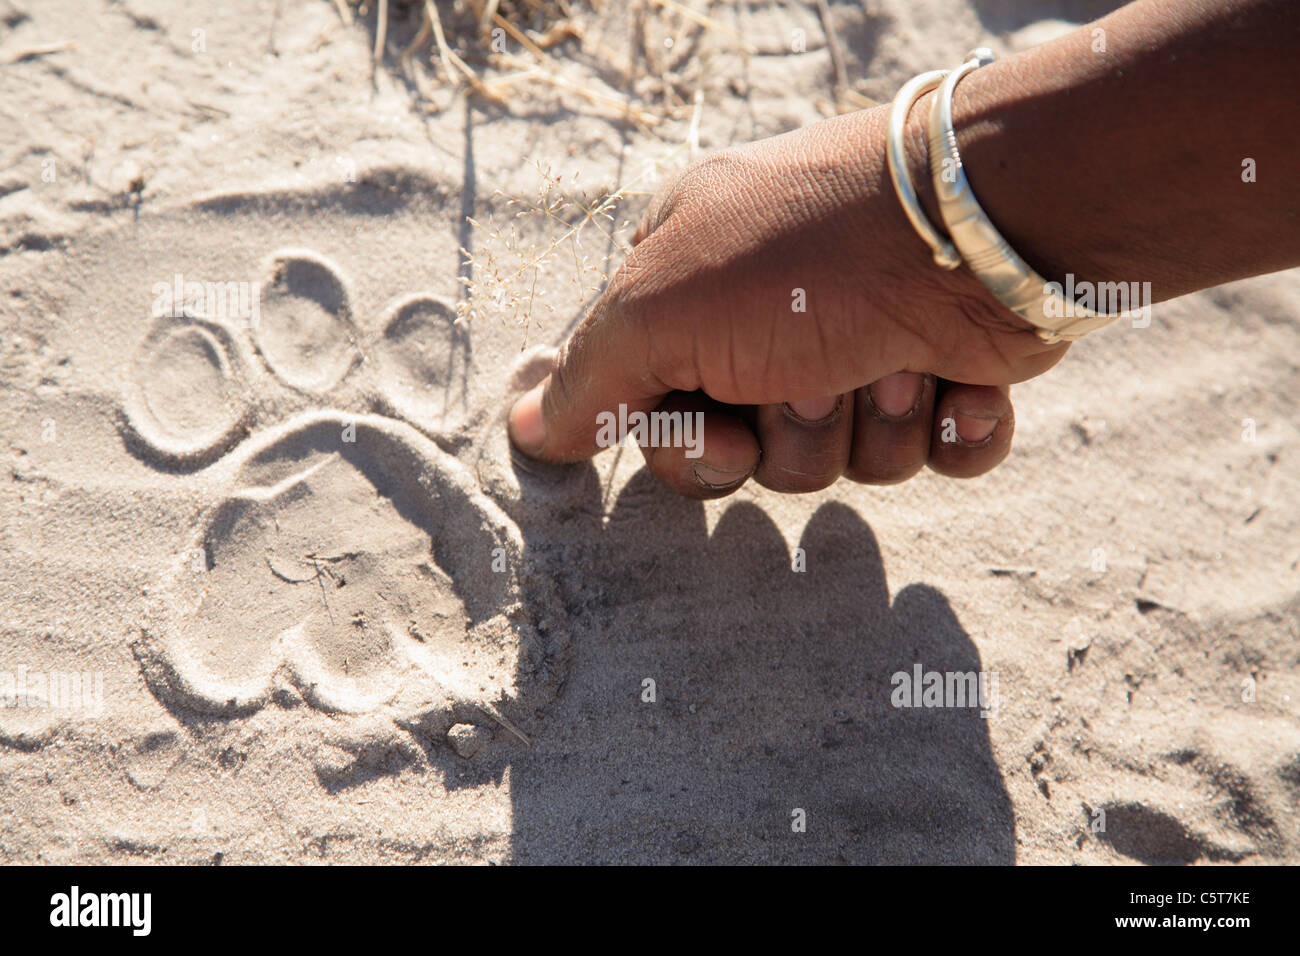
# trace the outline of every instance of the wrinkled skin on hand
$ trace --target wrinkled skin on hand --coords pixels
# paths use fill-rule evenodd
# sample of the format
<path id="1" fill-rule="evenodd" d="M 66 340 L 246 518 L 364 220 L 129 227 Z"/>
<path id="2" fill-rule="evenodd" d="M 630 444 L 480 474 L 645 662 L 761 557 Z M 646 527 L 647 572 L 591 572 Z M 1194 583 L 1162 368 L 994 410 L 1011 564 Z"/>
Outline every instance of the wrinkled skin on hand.
<path id="1" fill-rule="evenodd" d="M 703 454 L 695 459 L 678 447 L 644 448 L 651 471 L 682 494 L 704 499 L 732 493 L 750 477 L 773 490 L 803 492 L 824 488 L 842 476 L 868 483 L 900 482 L 925 467 L 958 478 L 984 473 L 1009 452 L 1014 419 L 1007 386 L 1040 373 L 1058 361 L 1067 346 L 1042 344 L 1028 324 L 1002 307 L 967 269 L 941 270 L 904 216 L 889 180 L 884 149 L 885 107 L 820 122 L 797 131 L 716 154 L 691 167 L 653 199 L 634 237 L 634 248 L 586 319 L 562 348 L 550 378 L 516 405 L 510 417 L 511 438 L 526 454 L 552 461 L 575 461 L 596 453 L 597 416 L 625 404 L 629 410 L 703 412 Z M 918 145 L 909 167 L 919 192 L 926 187 L 923 149 Z"/>

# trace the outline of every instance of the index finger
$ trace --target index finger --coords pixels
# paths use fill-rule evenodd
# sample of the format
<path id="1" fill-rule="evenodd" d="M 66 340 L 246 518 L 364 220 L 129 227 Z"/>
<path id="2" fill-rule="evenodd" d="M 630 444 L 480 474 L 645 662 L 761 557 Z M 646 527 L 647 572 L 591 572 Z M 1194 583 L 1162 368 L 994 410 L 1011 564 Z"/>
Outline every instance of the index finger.
<path id="1" fill-rule="evenodd" d="M 608 288 L 558 354 L 555 367 L 545 380 L 517 400 L 508 417 L 509 438 L 525 454 L 545 461 L 570 462 L 592 457 L 604 445 L 602 424 L 610 422 L 605 412 L 617 421 L 626 421 L 625 414 L 652 411 L 674 387 L 663 382 L 648 368 L 649 343 L 645 326 L 630 309 L 622 308 L 617 293 Z"/>

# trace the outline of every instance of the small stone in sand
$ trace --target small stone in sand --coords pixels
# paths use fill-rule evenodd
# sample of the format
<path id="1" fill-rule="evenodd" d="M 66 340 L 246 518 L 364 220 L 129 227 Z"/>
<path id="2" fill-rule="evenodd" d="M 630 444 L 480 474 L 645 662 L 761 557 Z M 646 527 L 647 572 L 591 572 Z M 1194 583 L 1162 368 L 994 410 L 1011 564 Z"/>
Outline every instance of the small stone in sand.
<path id="1" fill-rule="evenodd" d="M 446 736 L 449 744 L 460 757 L 468 759 L 474 756 L 491 735 L 485 728 L 470 724 L 461 723 L 453 726 L 449 729 Z"/>

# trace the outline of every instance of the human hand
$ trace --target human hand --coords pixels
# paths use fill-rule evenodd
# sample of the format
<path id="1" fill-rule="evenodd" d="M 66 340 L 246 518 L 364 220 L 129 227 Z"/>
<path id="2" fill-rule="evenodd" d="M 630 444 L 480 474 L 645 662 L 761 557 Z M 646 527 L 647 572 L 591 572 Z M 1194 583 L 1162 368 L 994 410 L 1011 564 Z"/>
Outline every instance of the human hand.
<path id="1" fill-rule="evenodd" d="M 703 412 L 702 454 L 693 459 L 686 447 L 643 447 L 649 469 L 669 486 L 689 497 L 710 498 L 732 493 L 749 477 L 774 490 L 803 493 L 827 487 L 842 475 L 859 482 L 893 484 L 926 467 L 954 478 L 983 474 L 1007 456 L 1015 423 L 1007 386 L 1040 373 L 1059 360 L 1066 345 L 1045 346 L 1023 320 L 1004 309 L 967 270 L 942 271 L 906 220 L 890 183 L 884 148 L 888 109 L 883 107 L 837 118 L 722 153 L 693 166 L 654 199 L 634 237 L 634 248 L 584 322 L 562 348 L 549 379 L 520 399 L 509 416 L 511 438 L 524 453 L 550 461 L 574 461 L 595 454 L 600 413 L 667 411 Z M 913 129 L 909 167 L 922 201 L 930 205 L 922 132 Z"/>

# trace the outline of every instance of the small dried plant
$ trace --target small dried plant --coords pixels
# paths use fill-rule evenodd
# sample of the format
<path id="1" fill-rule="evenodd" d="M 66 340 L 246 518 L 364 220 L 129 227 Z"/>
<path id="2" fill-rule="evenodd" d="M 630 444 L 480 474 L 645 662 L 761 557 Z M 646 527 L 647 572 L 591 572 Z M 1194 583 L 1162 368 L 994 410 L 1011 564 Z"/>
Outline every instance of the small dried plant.
<path id="1" fill-rule="evenodd" d="M 462 249 L 468 273 L 460 278 L 466 294 L 458 306 L 458 321 L 463 322 L 495 316 L 509 319 L 524 327 L 524 348 L 530 328 L 557 310 L 553 298 L 562 293 L 566 301 L 586 302 L 602 288 L 607 278 L 603 263 L 611 246 L 626 249 L 617 233 L 615 218 L 620 203 L 630 195 L 629 189 L 601 190 L 591 199 L 584 197 L 579 188 L 579 172 L 567 178 L 538 163 L 541 183 L 535 195 L 525 198 L 504 197 L 507 215 L 500 220 L 490 216 L 483 222 L 469 218 L 482 242 L 477 251 Z M 559 266 L 563 266 L 572 280 L 558 289 L 540 281 Z M 603 247 L 598 259 L 593 257 L 589 227 L 594 226 Z"/>
<path id="2" fill-rule="evenodd" d="M 745 58 L 758 52 L 737 29 L 679 0 L 630 0 L 610 4 L 602 0 L 457 0 L 440 4 L 434 0 L 333 0 L 343 21 L 351 27 L 355 15 L 376 17 L 372 72 L 386 61 L 390 21 L 409 29 L 411 15 L 420 17 L 418 29 L 392 64 L 410 76 L 425 75 L 413 67 L 427 63 L 448 89 L 464 88 L 490 105 L 526 112 L 544 87 L 598 115 L 624 120 L 644 131 L 657 130 L 664 121 L 689 115 L 692 93 L 720 78 L 712 59 L 723 50 Z M 619 52 L 602 38 L 610 28 L 635 39 L 633 53 Z M 717 42 L 703 45 L 695 42 L 704 34 Z M 431 112 L 443 108 L 430 100 L 424 107 Z"/>
<path id="3" fill-rule="evenodd" d="M 702 98 L 697 95 L 686 141 L 674 147 L 658 160 L 647 163 L 639 175 L 615 189 L 600 189 L 592 197 L 580 191 L 578 171 L 567 177 L 555 173 L 551 167 L 536 163 L 541 182 L 535 195 L 528 198 L 503 197 L 510 214 L 501 221 L 489 216 L 485 222 L 467 218 L 481 239 L 477 252 L 462 248 L 467 275 L 460 277 L 466 294 L 457 307 L 459 323 L 491 317 L 507 318 L 524 328 L 523 348 L 527 347 L 528 332 L 557 309 L 553 297 L 561 293 L 569 303 L 587 303 L 602 290 L 608 278 L 605 268 L 613 252 L 625 254 L 631 249 L 625 238 L 627 222 L 616 226 L 616 216 L 627 199 L 650 194 L 653 182 L 682 159 L 694 160 L 699 151 L 698 136 Z M 571 281 L 556 289 L 542 279 L 558 268 L 569 268 Z M 586 245 L 592 238 L 589 229 L 594 226 L 602 247 L 597 260 Z"/>

